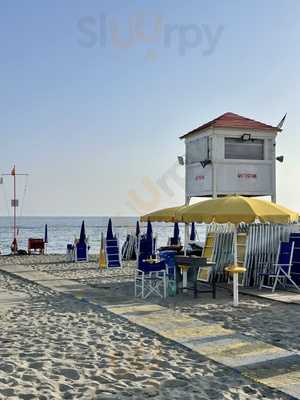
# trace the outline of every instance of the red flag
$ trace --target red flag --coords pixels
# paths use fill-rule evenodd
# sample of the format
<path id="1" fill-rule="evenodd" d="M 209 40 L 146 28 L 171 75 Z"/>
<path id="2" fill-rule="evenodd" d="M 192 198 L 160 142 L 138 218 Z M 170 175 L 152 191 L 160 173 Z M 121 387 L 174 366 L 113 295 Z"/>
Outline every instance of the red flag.
<path id="1" fill-rule="evenodd" d="M 11 175 L 14 176 L 16 175 L 15 166 L 14 166 L 11 172 Z"/>

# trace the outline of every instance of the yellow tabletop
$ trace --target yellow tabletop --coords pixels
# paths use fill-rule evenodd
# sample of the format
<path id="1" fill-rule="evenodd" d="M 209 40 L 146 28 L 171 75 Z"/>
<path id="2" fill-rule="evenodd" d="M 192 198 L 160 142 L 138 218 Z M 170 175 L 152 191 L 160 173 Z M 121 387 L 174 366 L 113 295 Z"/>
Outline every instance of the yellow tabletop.
<path id="1" fill-rule="evenodd" d="M 225 271 L 226 271 L 233 274 L 234 273 L 242 273 L 246 271 L 246 268 L 238 266 L 239 265 L 232 265 L 227 267 L 226 266 Z"/>
<path id="2" fill-rule="evenodd" d="M 144 259 L 143 261 L 150 264 L 158 263 L 159 262 L 155 259 Z"/>

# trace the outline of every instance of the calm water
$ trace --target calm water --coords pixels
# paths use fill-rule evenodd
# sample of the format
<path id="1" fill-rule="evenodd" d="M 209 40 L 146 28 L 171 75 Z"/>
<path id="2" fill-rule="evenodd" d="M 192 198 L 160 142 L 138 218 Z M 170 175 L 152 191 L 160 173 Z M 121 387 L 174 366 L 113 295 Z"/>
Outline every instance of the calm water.
<path id="1" fill-rule="evenodd" d="M 79 238 L 81 223 L 84 218 L 86 231 L 91 249 L 91 253 L 98 253 L 99 249 L 100 237 L 101 232 L 106 233 L 108 217 L 20 217 L 18 220 L 19 234 L 18 241 L 20 249 L 27 249 L 27 242 L 28 238 L 43 238 L 44 234 L 45 224 L 48 223 L 48 253 L 65 253 L 67 243 L 73 242 L 75 237 Z M 112 219 L 114 231 L 118 236 L 122 244 L 127 234 L 135 232 L 135 227 L 137 218 L 133 217 L 116 217 Z M 10 246 L 12 239 L 12 222 L 11 218 L 5 217 L 0 217 L 0 247 L 3 254 L 10 253 Z M 158 241 L 158 246 L 165 245 L 169 236 L 171 236 L 173 231 L 173 224 L 161 223 L 153 223 L 153 229 Z M 198 225 L 196 228 L 199 241 L 204 241 L 205 229 L 203 225 Z M 183 224 L 180 224 L 180 229 L 181 237 L 184 238 L 183 232 L 184 228 Z M 145 232 L 146 228 L 146 224 L 141 224 L 141 231 Z"/>

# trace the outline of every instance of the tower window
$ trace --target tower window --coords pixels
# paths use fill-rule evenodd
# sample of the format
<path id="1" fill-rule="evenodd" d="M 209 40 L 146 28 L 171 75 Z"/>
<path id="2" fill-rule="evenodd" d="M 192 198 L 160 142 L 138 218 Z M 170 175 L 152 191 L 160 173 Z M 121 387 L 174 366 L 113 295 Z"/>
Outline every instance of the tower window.
<path id="1" fill-rule="evenodd" d="M 246 141 L 240 138 L 225 138 L 225 159 L 232 159 L 255 160 L 264 160 L 264 139 L 251 139 Z"/>

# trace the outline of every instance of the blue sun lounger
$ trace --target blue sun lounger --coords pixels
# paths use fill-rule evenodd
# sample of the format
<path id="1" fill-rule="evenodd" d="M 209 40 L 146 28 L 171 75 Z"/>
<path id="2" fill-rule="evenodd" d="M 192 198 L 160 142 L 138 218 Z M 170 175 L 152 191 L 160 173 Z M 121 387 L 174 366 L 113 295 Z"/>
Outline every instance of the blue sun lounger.
<path id="1" fill-rule="evenodd" d="M 273 293 L 275 291 L 278 284 L 285 288 L 290 282 L 296 289 L 300 290 L 300 289 L 293 279 L 292 267 L 295 243 L 292 239 L 288 242 L 280 242 L 278 249 L 276 263 L 272 267 L 273 270 L 269 270 L 269 272 L 265 272 L 261 274 L 260 288 L 271 288 Z M 265 285 L 265 280 L 268 282 Z"/>
<path id="2" fill-rule="evenodd" d="M 118 241 L 117 237 L 112 239 L 106 239 L 105 242 L 105 250 L 107 267 L 110 268 L 121 268 L 122 266 L 122 260 Z"/>
<path id="3" fill-rule="evenodd" d="M 88 246 L 86 242 L 81 242 L 79 241 L 75 246 L 75 262 L 88 262 Z"/>

